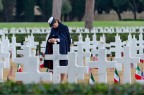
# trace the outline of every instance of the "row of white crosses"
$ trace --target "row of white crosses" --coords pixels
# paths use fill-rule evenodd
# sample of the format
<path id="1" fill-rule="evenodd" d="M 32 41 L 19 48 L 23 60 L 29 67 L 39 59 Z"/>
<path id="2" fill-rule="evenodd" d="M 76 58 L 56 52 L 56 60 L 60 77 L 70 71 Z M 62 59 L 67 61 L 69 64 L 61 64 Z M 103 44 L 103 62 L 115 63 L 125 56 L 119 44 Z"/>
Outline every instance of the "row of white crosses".
<path id="1" fill-rule="evenodd" d="M 87 29 L 83 27 L 69 27 L 70 33 L 137 33 L 135 32 L 140 33 L 142 33 L 144 29 L 144 27 L 142 26 L 138 26 L 140 27 L 95 27 L 90 31 Z M 2 28 L 1 31 L 7 34 L 31 34 L 29 33 L 38 34 L 45 34 L 50 33 L 50 29 L 49 27 L 45 28 L 46 27 L 36 28 L 37 27 L 32 28 L 26 27 L 28 28 L 11 28 L 10 30 L 7 28 Z"/>
<path id="2" fill-rule="evenodd" d="M 53 60 L 55 59 L 56 63 L 57 62 L 56 59 L 59 60 L 60 60 L 58 57 L 55 58 L 53 57 L 54 59 L 52 59 Z M 58 51 L 57 51 L 57 53 L 55 53 L 53 55 L 58 55 Z M 29 51 L 29 49 L 24 49 L 25 51 Z M 104 54 L 104 53 L 101 53 L 102 51 L 99 53 L 99 56 L 100 56 L 100 54 Z M 103 58 L 103 57 L 99 57 L 99 60 L 102 60 L 100 58 Z M 99 71 L 105 74 L 103 71 Z M 57 83 L 57 81 L 54 81 L 54 83 Z M 27 54 L 26 56 L 30 57 Z M 58 50 L 58 49 L 55 49 L 55 50 Z M 126 54 L 126 52 L 123 53 Z M 25 60 L 28 58 L 25 58 Z M 124 62 L 127 62 L 127 61 L 124 61 Z M 100 62 L 100 63 L 103 63 L 103 62 Z M 23 68 L 26 68 L 27 66 Z M 128 51 L 128 50 L 125 50 Z M 82 53 L 79 53 L 82 54 Z M 24 59 L 23 62 L 24 62 Z M 25 62 L 27 63 L 26 61 Z M 23 70 L 26 71 L 26 70 Z M 75 60 L 73 59 L 73 60 Z M 56 72 L 56 70 L 55 71 Z M 23 52 L 24 53 L 24 52 Z M 30 55 L 30 54 L 29 54 Z M 32 55 L 31 56 L 32 56 Z M 81 56 L 81 55 L 80 55 Z M 102 55 L 103 56 L 103 55 Z M 64 58 L 64 57 L 63 57 Z M 67 58 L 66 58 L 67 59 Z M 80 58 L 79 59 L 80 59 Z M 103 59 L 102 59 L 103 60 Z M 19 63 L 19 62 L 18 62 Z M 95 67 L 94 67 L 95 68 Z M 98 67 L 99 68 L 99 67 Z M 57 76 L 57 75 L 56 75 Z M 41 78 L 42 79 L 42 78 Z M 58 78 L 59 79 L 59 78 Z M 105 78 L 104 78 L 105 79 Z M 59 82 L 59 81 L 58 82 Z M 103 82 L 104 82 L 104 81 Z"/>
<path id="3" fill-rule="evenodd" d="M 45 34 L 50 33 L 50 28 L 12 28 L 9 30 L 9 34 L 32 34 L 30 33 L 37 34 Z M 8 32 L 8 29 L 5 29 L 3 30 Z"/>
<path id="4" fill-rule="evenodd" d="M 123 46 L 126 44 L 130 44 L 132 48 L 131 47 L 132 57 L 137 57 L 137 56 L 142 58 L 140 59 L 143 59 L 143 55 L 142 54 L 140 55 L 135 54 L 134 56 L 134 53 L 138 50 L 135 48 L 141 48 L 143 47 L 134 46 L 134 40 L 133 43 L 130 43 L 132 42 L 130 41 L 135 39 L 135 35 L 133 39 L 132 39 L 131 34 L 128 35 L 128 42 L 123 42 L 122 44 L 122 42 L 119 35 L 117 34 L 115 38 L 115 42 L 112 42 L 108 45 L 113 46 L 115 47 L 111 47 L 110 50 L 111 52 L 115 52 L 115 58 L 117 58 L 121 57 L 121 53 L 123 52 Z M 82 36 L 80 33 L 79 40 L 80 41 L 73 43 L 76 44 L 81 42 L 85 44 L 87 50 L 91 49 L 92 46 L 89 44 L 90 40 L 89 41 L 87 36 L 85 41 L 86 42 L 82 41 Z M 122 71 L 122 63 L 118 63 L 117 66 L 118 71 Z M 94 55 L 98 54 L 98 50 L 94 49 L 92 51 L 93 56 Z M 105 42 L 105 37 L 103 36 L 101 41 L 100 42 L 106 43 Z M 102 47 L 100 46 L 104 44 L 97 44 L 99 42 L 97 41 L 95 41 L 95 45 L 96 43 L 97 45 L 98 46 Z"/>
<path id="5" fill-rule="evenodd" d="M 144 41 L 141 39 L 143 39 L 142 34 L 143 33 L 140 33 L 139 37 L 139 41 L 138 39 L 137 41 L 134 34 L 132 39 L 132 35 L 130 33 L 128 36 L 128 41 L 126 41 L 122 42 L 119 35 L 117 34 L 115 37 L 115 42 L 111 42 L 106 44 L 105 39 L 106 39 L 104 35 L 104 33 L 102 37 L 100 37 L 100 41 L 97 41 L 96 38 L 96 34 L 93 35 L 93 38 L 91 42 L 90 39 L 87 34 L 87 36 L 86 37 L 84 42 L 82 39 L 83 38 L 81 34 L 79 35 L 78 42 L 74 42 L 74 45 L 77 45 L 77 43 L 81 42 L 85 44 L 84 47 L 86 51 L 90 51 L 90 49 L 100 48 L 102 44 L 100 43 L 104 43 L 105 48 L 106 47 L 109 47 L 111 52 L 116 52 L 116 57 L 120 56 L 122 51 L 122 47 L 126 45 L 126 44 L 130 44 L 130 45 L 134 44 L 132 42 L 132 40 L 136 40 L 135 43 L 137 44 L 135 44 L 137 49 L 135 50 L 139 50 L 140 54 L 144 53 L 143 52 L 143 47 L 144 43 L 143 45 Z M 138 47 L 137 45 L 138 43 L 139 45 Z"/>
<path id="6" fill-rule="evenodd" d="M 131 73 L 130 63 L 133 62 L 136 66 L 138 62 L 139 64 L 139 58 L 134 57 L 136 58 L 131 57 L 130 46 L 125 46 L 124 49 L 124 57 L 116 58 L 115 57 L 115 61 L 107 61 L 106 57 L 106 53 L 104 47 L 98 50 L 100 51 L 98 51 L 99 57 L 98 55 L 99 60 L 97 61 L 90 61 L 88 65 L 89 66 L 79 66 L 78 61 L 79 60 L 76 55 L 78 54 L 75 52 L 70 52 L 67 54 L 59 54 L 59 45 L 57 44 L 56 43 L 53 47 L 53 54 L 51 54 L 45 55 L 45 59 L 48 60 L 53 60 L 54 66 L 53 70 L 53 74 L 51 77 L 50 73 L 46 72 L 44 73 L 49 74 L 46 80 L 51 81 L 53 81 L 53 83 L 60 83 L 60 74 L 68 74 L 68 82 L 71 83 L 77 83 L 77 79 L 79 79 L 79 76 L 84 75 L 82 74 L 88 73 L 88 67 L 93 68 L 98 68 L 99 81 L 97 82 L 102 83 L 107 83 L 107 73 L 106 68 L 116 68 L 116 60 L 118 63 L 122 63 L 124 66 L 124 72 L 123 70 L 124 76 L 124 80 L 123 78 L 124 83 L 131 83 Z M 37 59 L 33 59 L 38 57 L 34 56 L 36 57 L 30 56 L 32 57 L 28 56 L 31 54 L 25 54 L 26 52 L 30 51 L 28 47 L 26 47 L 23 52 L 24 56 L 24 57 L 20 59 L 18 58 L 15 59 L 15 62 L 18 63 L 23 63 L 25 69 L 23 73 L 16 73 L 16 80 L 21 80 L 25 83 L 36 82 L 36 83 L 40 81 L 45 79 L 44 77 L 45 75 L 39 72 L 38 67 L 38 59 L 37 61 L 33 61 Z M 68 66 L 59 66 L 59 60 L 68 60 Z M 79 55 L 82 56 L 83 54 Z M 27 58 L 27 63 L 26 61 Z M 37 66 L 37 70 L 36 68 Z M 25 75 L 25 79 L 24 77 Z"/>
<path id="7" fill-rule="evenodd" d="M 124 47 L 124 56 L 122 57 L 118 57 L 113 59 L 119 63 L 122 63 L 124 67 L 123 74 L 124 80 L 123 78 L 123 83 L 131 83 L 131 63 L 133 63 L 135 68 L 136 66 L 137 68 L 137 63 L 141 62 L 140 61 L 140 58 L 136 57 L 131 57 L 131 46 L 128 45 Z"/>
<path id="8" fill-rule="evenodd" d="M 23 57 L 14 59 L 16 60 L 13 61 L 18 64 L 23 64 L 24 66 L 24 72 L 16 72 L 16 80 L 19 81 L 23 81 L 25 83 L 33 83 L 31 82 L 37 83 L 44 80 L 47 81 L 53 81 L 53 83 L 60 83 L 60 74 L 63 73 L 67 73 L 68 75 L 68 82 L 71 83 L 76 83 L 77 81 L 77 74 L 81 74 L 88 73 L 88 67 L 84 66 L 78 66 L 77 63 L 77 57 L 75 52 L 71 52 L 67 55 L 65 55 L 59 54 L 59 45 L 57 44 L 53 46 L 53 54 L 45 55 L 45 59 L 48 60 L 53 60 L 54 65 L 53 74 L 48 72 L 40 72 L 38 68 L 39 68 L 39 63 L 38 56 L 35 56 L 31 55 L 29 47 L 24 47 L 23 50 L 18 51 L 19 54 L 23 54 Z M 68 66 L 59 66 L 59 60 L 68 60 Z"/>
<path id="9" fill-rule="evenodd" d="M 125 50 L 125 51 L 122 49 L 122 45 L 124 46 L 124 44 L 121 45 L 121 40 L 120 40 L 120 37 L 118 35 L 116 36 L 116 42 L 118 42 L 117 44 L 120 44 L 119 46 L 121 52 L 118 53 L 118 54 L 116 54 L 118 56 L 114 59 L 123 58 L 121 57 L 121 52 L 123 52 L 124 51 L 124 55 L 126 53 L 132 52 L 130 51 L 131 50 L 131 48 L 128 49 L 128 50 Z M 82 41 L 82 36 L 80 35 L 80 39 L 79 42 L 77 42 L 77 44 L 80 43 L 80 42 L 83 43 L 83 41 Z M 131 83 L 131 78 L 130 79 L 128 79 L 126 81 L 123 82 L 126 83 L 128 82 Z M 125 57 L 125 60 L 126 60 L 126 58 L 129 58 L 129 57 L 127 57 L 127 55 L 124 56 Z M 136 59 L 137 63 L 139 62 L 139 59 Z M 131 59 L 131 54 L 128 54 L 128 56 L 130 56 Z M 130 63 L 128 62 L 129 64 L 128 65 L 130 67 L 130 63 L 132 63 L 131 61 Z M 86 42 L 87 44 L 89 44 L 89 42 Z M 122 70 L 122 65 L 120 65 Z M 129 68 L 128 71 L 131 72 Z M 125 78 L 125 76 L 127 76 L 127 75 L 124 75 L 124 78 Z M 86 41 L 88 40 L 88 36 Z M 127 61 L 123 61 L 127 63 Z M 130 39 L 130 37 L 128 37 Z M 117 46 L 116 44 L 115 46 Z M 125 52 L 128 51 L 128 52 Z M 135 62 L 132 62 L 135 63 Z M 131 74 L 130 75 L 131 76 Z M 104 79 L 106 79 L 104 78 Z M 118 37 L 118 38 L 117 37 Z M 120 42 L 120 43 L 119 42 Z M 128 43 L 127 43 L 128 44 Z M 78 46 L 79 47 L 79 46 Z M 82 49 L 81 49 L 82 50 Z M 119 49 L 118 49 L 119 50 Z M 80 59 L 79 59 L 80 60 Z M 134 59 L 135 60 L 135 59 Z M 82 62 L 82 61 L 81 61 Z M 122 62 L 121 62 L 122 63 Z M 119 63 L 120 64 L 120 63 Z M 123 64 L 124 64 L 124 63 Z M 136 67 L 136 66 L 135 66 Z M 126 67 L 127 68 L 127 67 Z M 126 69 L 125 69 L 126 70 Z M 101 79 L 100 79 L 101 80 Z M 127 81 L 128 80 L 128 81 Z"/>

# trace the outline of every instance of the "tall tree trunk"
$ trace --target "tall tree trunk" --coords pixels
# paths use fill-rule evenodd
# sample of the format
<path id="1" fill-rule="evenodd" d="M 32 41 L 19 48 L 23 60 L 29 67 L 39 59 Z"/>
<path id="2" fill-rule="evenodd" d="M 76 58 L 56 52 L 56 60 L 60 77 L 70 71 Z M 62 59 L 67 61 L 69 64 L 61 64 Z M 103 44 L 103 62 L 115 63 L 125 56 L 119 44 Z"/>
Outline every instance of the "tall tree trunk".
<path id="1" fill-rule="evenodd" d="M 137 14 L 136 13 L 137 11 L 135 7 L 133 10 L 134 18 L 135 21 L 137 18 Z"/>
<path id="2" fill-rule="evenodd" d="M 88 28 L 90 31 L 93 27 L 94 13 L 94 10 L 95 0 L 86 0 L 85 14 L 85 28 Z"/>
<path id="3" fill-rule="evenodd" d="M 52 16 L 55 17 L 55 18 L 60 20 L 61 16 L 61 12 L 62 4 L 62 0 L 53 0 L 53 7 L 52 12 Z"/>
<path id="4" fill-rule="evenodd" d="M 116 11 L 119 21 L 123 20 L 122 19 L 121 15 L 119 11 Z"/>
<path id="5" fill-rule="evenodd" d="M 139 4 L 136 4 L 136 2 L 137 1 L 133 0 L 130 2 L 130 0 L 129 1 L 129 2 L 128 2 L 132 9 L 133 14 L 134 16 L 134 20 L 138 19 L 137 18 L 137 14 L 136 14 Z"/>

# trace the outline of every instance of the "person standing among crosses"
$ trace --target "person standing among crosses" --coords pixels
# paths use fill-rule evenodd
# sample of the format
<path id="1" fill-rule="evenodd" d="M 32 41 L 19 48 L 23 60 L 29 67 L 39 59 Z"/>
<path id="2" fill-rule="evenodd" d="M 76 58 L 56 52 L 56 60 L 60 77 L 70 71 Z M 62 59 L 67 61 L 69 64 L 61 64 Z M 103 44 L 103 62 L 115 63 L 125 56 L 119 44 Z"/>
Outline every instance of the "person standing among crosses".
<path id="1" fill-rule="evenodd" d="M 48 21 L 49 26 L 51 27 L 51 31 L 46 44 L 45 54 L 52 54 L 53 52 L 53 48 L 52 48 L 54 43 L 55 43 L 59 44 L 60 52 L 60 54 L 68 54 L 66 53 L 70 52 L 71 37 L 70 36 L 69 30 L 67 26 L 62 24 L 59 20 L 54 18 L 55 17 L 50 17 Z M 47 67 L 50 71 L 53 70 L 53 61 L 51 60 L 44 60 L 44 67 Z M 68 64 L 68 60 L 60 60 L 60 66 L 67 66 Z M 61 80 L 63 80 L 65 75 L 63 74 L 61 74 Z"/>

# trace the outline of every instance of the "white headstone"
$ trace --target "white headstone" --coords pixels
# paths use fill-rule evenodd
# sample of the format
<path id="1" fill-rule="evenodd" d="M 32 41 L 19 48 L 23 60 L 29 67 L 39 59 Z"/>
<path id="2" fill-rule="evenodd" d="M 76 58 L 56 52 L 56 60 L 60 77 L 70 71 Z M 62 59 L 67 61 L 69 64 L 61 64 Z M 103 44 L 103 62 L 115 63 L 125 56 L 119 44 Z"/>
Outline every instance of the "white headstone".
<path id="1" fill-rule="evenodd" d="M 99 52 L 98 61 L 90 61 L 89 63 L 89 67 L 92 68 L 98 68 L 98 75 L 99 83 L 107 83 L 107 70 L 105 69 L 110 68 L 116 68 L 116 62 L 112 61 L 107 61 L 105 50 L 106 49 L 99 49 Z"/>
<path id="2" fill-rule="evenodd" d="M 112 47 L 110 49 L 111 52 L 115 52 L 115 58 L 120 58 L 121 56 L 122 51 L 123 53 L 122 43 L 120 37 L 117 35 L 115 39 L 115 42 L 112 42 L 110 43 Z M 122 71 L 122 63 L 117 63 L 117 69 L 118 71 Z"/>
<path id="3" fill-rule="evenodd" d="M 41 52 L 45 52 L 46 45 L 46 41 L 42 41 L 41 48 Z"/>
<path id="4" fill-rule="evenodd" d="M 36 46 L 40 43 L 34 41 L 34 37 L 32 33 L 31 36 L 30 35 L 28 39 L 30 42 L 30 46 Z"/>
<path id="5" fill-rule="evenodd" d="M 68 54 L 68 66 L 58 66 L 57 69 L 57 73 L 61 73 L 59 74 L 63 73 L 67 73 L 68 77 L 68 83 L 77 83 L 78 75 L 82 75 L 86 73 L 88 73 L 88 67 L 86 66 L 78 66 L 77 63 L 77 53 L 75 52 L 71 52 L 69 53 Z"/>
<path id="6" fill-rule="evenodd" d="M 94 33 L 92 37 L 93 38 L 91 42 L 92 45 L 97 45 L 98 43 L 96 33 Z"/>
<path id="7" fill-rule="evenodd" d="M 136 57 L 131 57 L 130 47 L 131 48 L 130 46 L 125 46 L 124 49 L 124 56 L 121 58 L 115 58 L 114 61 L 115 59 L 118 63 L 122 63 L 124 68 L 123 73 L 123 82 L 126 83 L 131 83 L 131 63 L 133 63 L 136 68 L 138 62 L 139 64 L 140 60 L 140 59 Z"/>
<path id="8" fill-rule="evenodd" d="M 144 42 L 143 37 L 143 33 L 141 32 L 140 31 L 138 43 L 141 48 L 142 46 L 142 49 L 138 52 L 141 54 L 143 54 L 144 53 L 143 50 Z"/>
<path id="9" fill-rule="evenodd" d="M 4 66 L 4 62 L 0 61 L 0 82 L 3 82 L 3 72 L 4 74 L 3 70 Z"/>
<path id="10" fill-rule="evenodd" d="M 78 43 L 82 43 L 83 41 L 83 37 L 81 33 L 80 32 L 78 39 L 78 41 L 73 43 L 75 44 L 73 45 L 77 45 Z"/>
<path id="11" fill-rule="evenodd" d="M 31 58 L 31 48 L 29 47 L 24 47 L 23 50 L 17 50 L 17 54 L 21 54 L 22 56 L 23 57 L 19 57 L 14 59 L 14 63 L 19 64 L 23 64 L 24 66 L 23 71 L 26 72 L 28 71 L 29 67 L 29 60 L 28 60 L 30 56 Z"/>
<path id="12" fill-rule="evenodd" d="M 60 83 L 60 75 L 57 73 L 56 68 L 57 67 L 60 65 L 60 60 L 68 60 L 68 56 L 65 54 L 60 54 L 59 51 L 59 44 L 54 44 L 53 47 L 53 54 L 46 54 L 45 56 L 45 60 L 52 60 L 53 62 L 53 83 Z"/>
<path id="13" fill-rule="evenodd" d="M 16 38 L 14 34 L 13 34 L 12 38 L 12 42 L 10 46 L 11 46 L 12 54 L 12 60 L 13 62 L 15 57 L 16 59 L 16 48 L 17 46 L 21 46 L 21 44 L 20 43 L 16 43 Z"/>
<path id="14" fill-rule="evenodd" d="M 5 52 L 4 50 L 5 48 L 3 46 L 4 43 L 1 43 L 0 41 L 0 61 L 1 59 L 3 63 L 4 61 L 4 68 L 10 68 L 10 60 L 9 62 L 10 53 L 9 52 Z"/>
<path id="15" fill-rule="evenodd" d="M 77 55 L 78 61 L 78 66 L 80 66 L 89 65 L 87 63 L 85 64 L 83 63 L 87 61 L 84 61 L 84 58 L 89 57 L 90 59 L 90 52 L 84 52 L 83 49 L 83 45 L 84 44 L 80 43 L 78 45 L 78 52 L 77 50 L 78 55 L 77 53 L 78 57 Z M 78 76 L 78 79 L 81 79 L 79 80 L 84 79 L 84 75 L 79 74 L 81 75 Z"/>
<path id="16" fill-rule="evenodd" d="M 88 34 L 85 39 L 85 42 L 83 42 L 83 47 L 84 45 L 85 52 L 88 52 L 86 53 L 90 52 L 91 49 L 97 46 L 93 45 L 91 45 L 90 42 L 90 37 L 89 39 Z M 88 66 L 88 62 L 90 61 L 90 56 L 87 56 L 85 59 L 85 65 Z"/>
<path id="17" fill-rule="evenodd" d="M 44 80 L 47 81 L 52 81 L 52 73 L 46 72 L 40 72 L 39 69 L 39 57 L 37 56 L 35 57 L 30 57 L 26 60 L 28 60 L 28 63 L 23 64 L 26 65 L 27 64 L 28 65 L 27 70 L 26 72 L 16 72 L 16 80 L 19 81 L 23 81 L 25 83 L 38 83 Z"/>
<path id="18" fill-rule="evenodd" d="M 2 38 L 2 42 L 3 48 L 3 52 L 8 52 L 9 54 L 10 49 L 10 43 L 7 35 L 4 40 L 3 36 Z M 6 68 L 10 68 L 10 58 L 8 57 L 6 58 L 5 56 L 4 61 L 5 59 L 5 64 L 4 64 Z M 9 55 L 9 56 L 10 56 L 11 55 Z"/>

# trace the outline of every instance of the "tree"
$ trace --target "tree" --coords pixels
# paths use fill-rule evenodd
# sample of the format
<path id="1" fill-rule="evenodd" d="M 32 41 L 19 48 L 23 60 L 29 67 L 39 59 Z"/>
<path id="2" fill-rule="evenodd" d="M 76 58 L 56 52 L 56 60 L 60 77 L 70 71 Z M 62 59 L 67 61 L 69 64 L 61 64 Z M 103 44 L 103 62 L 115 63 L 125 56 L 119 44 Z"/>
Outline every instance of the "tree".
<path id="1" fill-rule="evenodd" d="M 23 21 L 32 22 L 34 18 L 34 7 L 36 3 L 36 0 L 16 0 L 16 19 L 19 21 Z M 21 18 L 22 17 L 24 18 Z"/>
<path id="2" fill-rule="evenodd" d="M 2 0 L 0 0 L 0 13 L 3 9 L 3 7 Z"/>
<path id="3" fill-rule="evenodd" d="M 88 28 L 90 31 L 93 27 L 94 13 L 94 10 L 95 0 L 86 0 L 85 14 L 85 28 Z"/>
<path id="4" fill-rule="evenodd" d="M 62 5 L 62 10 L 61 14 L 62 12 L 62 17 L 64 17 L 64 21 L 68 20 L 67 19 L 67 15 L 71 12 L 72 8 L 71 4 L 69 0 L 63 0 Z"/>
<path id="5" fill-rule="evenodd" d="M 127 4 L 128 4 L 127 0 L 113 0 L 113 8 L 116 12 L 118 16 L 119 20 L 122 20 L 121 14 L 122 12 L 127 10 L 128 9 Z"/>
<path id="6" fill-rule="evenodd" d="M 87 0 L 70 0 L 70 1 L 72 5 L 72 10 L 70 14 L 71 20 L 74 20 L 72 19 L 77 18 L 79 22 L 80 21 L 81 21 L 84 16 L 85 12 L 85 1 Z"/>
<path id="7" fill-rule="evenodd" d="M 52 12 L 52 16 L 55 17 L 55 18 L 60 20 L 61 16 L 61 12 L 62 4 L 62 0 L 53 0 L 53 5 Z"/>
<path id="8" fill-rule="evenodd" d="M 141 0 L 128 0 L 128 5 L 129 3 L 130 8 L 132 11 L 134 15 L 134 20 L 138 19 L 137 18 L 137 13 L 136 13 L 138 10 L 138 8 L 141 2 Z"/>
<path id="9" fill-rule="evenodd" d="M 137 11 L 139 12 L 137 13 L 140 13 L 144 11 L 144 0 L 140 0 L 140 3 Z"/>
<path id="10" fill-rule="evenodd" d="M 24 1 L 26 0 L 16 0 L 16 21 L 22 21 L 23 20 L 22 16 L 24 15 Z"/>
<path id="11" fill-rule="evenodd" d="M 47 21 L 50 16 L 51 18 L 52 14 L 52 0 L 36 0 L 38 1 L 37 4 L 39 7 L 40 7 L 43 19 L 43 21 Z"/>
<path id="12" fill-rule="evenodd" d="M 14 16 L 13 18 L 13 11 L 15 4 L 15 0 L 2 0 L 3 6 L 3 15 L 4 21 L 8 22 L 13 20 Z"/>
<path id="13" fill-rule="evenodd" d="M 97 9 L 98 13 L 101 14 L 102 14 L 103 11 L 106 11 L 104 12 L 109 13 L 112 8 L 112 3 L 113 5 L 112 0 L 95 0 L 96 4 L 95 2 L 95 9 Z"/>
<path id="14" fill-rule="evenodd" d="M 25 21 L 29 22 L 33 21 L 34 17 L 34 7 L 36 2 L 34 1 L 36 0 L 24 0 L 24 13 Z"/>

